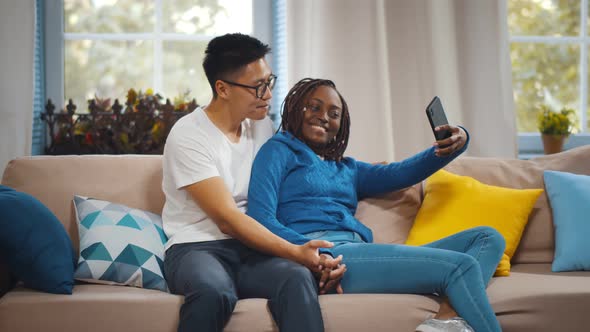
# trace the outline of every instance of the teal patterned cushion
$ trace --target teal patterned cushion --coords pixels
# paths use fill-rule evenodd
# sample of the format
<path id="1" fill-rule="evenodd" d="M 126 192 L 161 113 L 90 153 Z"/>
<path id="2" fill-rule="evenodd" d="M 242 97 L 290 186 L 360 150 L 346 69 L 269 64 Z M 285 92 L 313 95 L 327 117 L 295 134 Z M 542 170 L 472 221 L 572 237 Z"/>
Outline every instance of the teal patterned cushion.
<path id="1" fill-rule="evenodd" d="M 160 216 L 149 212 L 106 201 L 79 196 L 75 196 L 74 200 L 80 236 L 80 255 L 77 268 L 74 275 L 75 279 L 92 283 L 124 285 L 167 291 L 168 290 L 163 274 L 164 246 L 167 240 L 162 228 L 162 221 Z"/>

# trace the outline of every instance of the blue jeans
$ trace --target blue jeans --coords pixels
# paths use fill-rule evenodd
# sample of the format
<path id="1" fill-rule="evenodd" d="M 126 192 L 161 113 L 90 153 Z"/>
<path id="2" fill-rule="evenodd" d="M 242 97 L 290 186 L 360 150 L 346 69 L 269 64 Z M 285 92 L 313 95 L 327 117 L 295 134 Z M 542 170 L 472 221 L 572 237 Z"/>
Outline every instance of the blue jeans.
<path id="1" fill-rule="evenodd" d="M 232 314 L 238 298 L 268 298 L 268 307 L 281 332 L 290 331 L 309 331 L 320 332 L 324 330 L 322 317 L 318 299 L 317 281 L 306 267 L 286 259 L 264 255 L 247 247 L 238 241 L 231 239 L 227 240 L 177 244 L 167 250 L 164 262 L 164 270 L 166 279 L 171 292 L 185 297 L 180 313 L 179 332 L 188 332 L 203 331 L 207 332 L 222 331 Z"/>
<path id="2" fill-rule="evenodd" d="M 491 227 L 476 227 L 423 246 L 410 246 L 395 244 L 383 244 L 365 243 L 355 232 L 339 231 L 322 231 L 305 234 L 308 238 L 329 240 L 336 245 L 331 249 L 335 256 L 343 255 L 343 262 L 348 268 L 342 280 L 341 284 L 345 293 L 390 293 L 437 294 L 447 296 L 452 306 L 477 332 L 494 331 L 502 331 L 487 297 L 486 288 L 504 252 L 505 244 L 503 236 Z"/>

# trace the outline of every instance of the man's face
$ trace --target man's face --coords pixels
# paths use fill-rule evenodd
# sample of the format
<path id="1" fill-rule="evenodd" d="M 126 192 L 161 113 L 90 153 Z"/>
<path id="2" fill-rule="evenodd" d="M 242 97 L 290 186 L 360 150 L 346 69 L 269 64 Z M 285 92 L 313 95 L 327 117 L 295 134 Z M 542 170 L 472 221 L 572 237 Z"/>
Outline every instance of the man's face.
<path id="1" fill-rule="evenodd" d="M 232 108 L 239 111 L 244 118 L 248 118 L 254 120 L 261 120 L 267 116 L 270 106 L 270 101 L 272 97 L 272 93 L 270 88 L 262 86 L 261 91 L 266 88 L 266 90 L 260 99 L 257 97 L 255 89 L 247 88 L 240 86 L 229 84 L 230 94 L 229 102 L 232 104 Z M 233 82 L 244 85 L 253 87 L 268 82 L 272 74 L 271 70 L 265 59 L 262 58 L 248 64 L 233 80 Z"/>

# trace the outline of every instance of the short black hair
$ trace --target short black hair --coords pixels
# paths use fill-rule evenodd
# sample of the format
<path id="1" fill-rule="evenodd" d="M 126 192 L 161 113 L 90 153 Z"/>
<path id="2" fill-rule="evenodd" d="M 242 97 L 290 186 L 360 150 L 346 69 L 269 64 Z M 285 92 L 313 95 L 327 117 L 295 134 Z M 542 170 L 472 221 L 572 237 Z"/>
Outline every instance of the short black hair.
<path id="1" fill-rule="evenodd" d="M 212 89 L 214 99 L 217 95 L 215 88 L 215 81 L 222 79 L 229 79 L 228 76 L 237 72 L 248 64 L 263 57 L 271 51 L 270 47 L 254 37 L 239 33 L 233 33 L 215 37 L 209 42 L 205 51 L 205 57 L 203 61 L 203 67 L 209 83 Z"/>

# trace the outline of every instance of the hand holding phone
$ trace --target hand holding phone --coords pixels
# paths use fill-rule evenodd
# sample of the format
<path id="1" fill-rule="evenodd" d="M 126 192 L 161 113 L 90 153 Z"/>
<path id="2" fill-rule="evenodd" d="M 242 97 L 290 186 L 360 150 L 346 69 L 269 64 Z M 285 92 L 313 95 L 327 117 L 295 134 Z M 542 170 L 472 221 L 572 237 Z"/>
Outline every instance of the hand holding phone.
<path id="1" fill-rule="evenodd" d="M 442 104 L 439 98 L 435 96 L 426 109 L 426 113 L 434 135 L 437 142 L 436 144 L 437 148 L 434 153 L 440 157 L 448 156 L 463 148 L 467 140 L 467 135 L 464 129 L 449 124 L 446 117 Z M 444 127 L 440 130 L 434 130 L 438 127 Z M 441 145 L 440 146 L 442 140 L 446 141 Z"/>
<path id="2" fill-rule="evenodd" d="M 448 138 L 452 135 L 451 131 L 446 129 L 438 131 L 434 129 L 439 126 L 449 124 L 447 119 L 441 102 L 439 97 L 436 95 L 426 108 L 426 114 L 429 120 L 430 125 L 436 140 L 439 141 Z"/>

